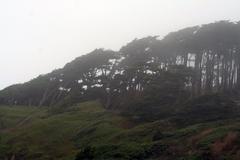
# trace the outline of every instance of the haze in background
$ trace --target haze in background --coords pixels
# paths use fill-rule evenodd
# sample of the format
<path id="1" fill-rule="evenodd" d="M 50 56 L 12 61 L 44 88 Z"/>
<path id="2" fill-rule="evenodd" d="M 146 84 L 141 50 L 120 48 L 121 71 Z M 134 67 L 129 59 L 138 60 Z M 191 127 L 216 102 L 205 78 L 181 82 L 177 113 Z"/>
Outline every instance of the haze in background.
<path id="1" fill-rule="evenodd" d="M 81 55 L 89 52 L 96 48 L 103 48 L 117 50 L 123 45 L 135 38 L 140 38 L 151 35 L 160 35 L 161 38 L 168 33 L 185 27 L 214 22 L 220 20 L 225 20 L 240 21 L 240 0 L 142 0 L 2 0 L 0 3 L 0 89 L 12 84 L 25 82 L 41 74 L 47 73 L 57 68 L 62 67 L 66 63 Z"/>

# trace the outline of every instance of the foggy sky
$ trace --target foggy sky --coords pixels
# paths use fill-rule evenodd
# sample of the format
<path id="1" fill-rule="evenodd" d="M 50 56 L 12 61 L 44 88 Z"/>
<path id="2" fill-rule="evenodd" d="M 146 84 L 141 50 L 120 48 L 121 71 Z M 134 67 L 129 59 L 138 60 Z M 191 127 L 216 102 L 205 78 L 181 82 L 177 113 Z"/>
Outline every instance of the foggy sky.
<path id="1" fill-rule="evenodd" d="M 0 89 L 12 84 L 25 82 L 41 74 L 47 73 L 57 68 L 62 67 L 68 62 L 81 55 L 89 52 L 96 48 L 103 48 L 117 50 L 123 45 L 135 38 L 140 38 L 151 35 L 156 35 L 165 36 L 168 32 L 175 31 L 181 28 L 223 20 L 240 21 L 240 0 L 141 0 L 0 0 Z"/>

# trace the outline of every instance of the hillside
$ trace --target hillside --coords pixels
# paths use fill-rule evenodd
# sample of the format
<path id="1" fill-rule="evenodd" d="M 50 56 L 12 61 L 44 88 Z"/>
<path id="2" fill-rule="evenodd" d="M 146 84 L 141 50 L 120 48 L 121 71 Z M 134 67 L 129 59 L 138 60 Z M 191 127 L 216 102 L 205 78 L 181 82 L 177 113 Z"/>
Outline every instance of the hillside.
<path id="1" fill-rule="evenodd" d="M 240 94 L 239 90 L 240 82 L 240 22 L 220 21 L 214 23 L 191 27 L 170 33 L 161 40 L 156 36 L 136 39 L 124 46 L 118 51 L 98 49 L 77 58 L 63 67 L 33 79 L 25 83 L 12 85 L 0 91 L 0 159 L 21 160 L 53 160 L 57 159 L 64 160 L 88 160 L 123 159 L 130 160 L 134 159 L 189 160 L 240 160 L 240 154 L 239 130 L 240 124 Z"/>
<path id="2" fill-rule="evenodd" d="M 179 126 L 171 118 L 150 122 L 138 123 L 130 119 L 114 113 L 110 112 L 103 108 L 98 101 L 87 102 L 70 107 L 68 111 L 60 114 L 51 114 L 45 108 L 27 107 L 0 107 L 1 121 L 1 126 L 0 135 L 1 139 L 0 146 L 1 151 L 0 154 L 1 159 L 8 157 L 18 159 L 46 160 L 55 159 L 69 160 L 92 159 L 163 159 L 169 160 L 176 159 L 198 160 L 209 159 L 218 159 L 239 160 L 239 135 L 240 119 L 234 118 L 203 122 L 199 122 L 189 125 Z"/>

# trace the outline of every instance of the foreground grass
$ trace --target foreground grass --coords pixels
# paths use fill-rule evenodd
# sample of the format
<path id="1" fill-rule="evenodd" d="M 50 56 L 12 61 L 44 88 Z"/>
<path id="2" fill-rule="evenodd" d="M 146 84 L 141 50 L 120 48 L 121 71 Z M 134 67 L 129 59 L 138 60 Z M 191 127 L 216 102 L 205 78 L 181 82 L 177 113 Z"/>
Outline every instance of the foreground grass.
<path id="1" fill-rule="evenodd" d="M 123 129 L 117 125 L 124 121 L 124 118 L 109 113 L 97 102 L 87 102 L 74 107 L 69 111 L 59 114 L 52 115 L 48 113 L 46 109 L 42 108 L 41 109 L 32 107 L 0 107 L 1 121 L 4 127 L 0 130 L 2 142 L 8 144 L 10 147 L 6 154 L 10 153 L 13 154 L 27 154 L 28 158 L 35 159 L 74 159 L 75 156 L 79 149 L 76 144 L 74 139 L 83 132 L 87 132 L 87 130 L 93 126 L 97 126 L 97 134 L 93 135 L 85 134 L 83 138 L 85 144 L 94 137 L 96 139 L 100 142 L 110 137 L 108 136 L 119 132 Z M 95 140 L 94 143 L 98 143 Z"/>
<path id="2" fill-rule="evenodd" d="M 13 107 L 4 106 L 0 107 L 1 123 L 0 138 L 0 158 L 13 157 L 36 160 L 49 160 L 54 159 L 67 160 L 82 159 L 86 158 L 93 159 L 170 159 L 202 160 L 204 156 L 213 157 L 217 157 L 232 160 L 239 159 L 240 145 L 238 136 L 240 129 L 240 121 L 237 119 L 212 122 L 192 125 L 179 128 L 173 124 L 168 120 L 164 120 L 139 124 L 135 124 L 125 117 L 120 116 L 105 110 L 98 101 L 92 101 L 73 106 L 64 112 L 56 114 L 49 113 L 46 108 L 26 107 L 23 106 Z"/>

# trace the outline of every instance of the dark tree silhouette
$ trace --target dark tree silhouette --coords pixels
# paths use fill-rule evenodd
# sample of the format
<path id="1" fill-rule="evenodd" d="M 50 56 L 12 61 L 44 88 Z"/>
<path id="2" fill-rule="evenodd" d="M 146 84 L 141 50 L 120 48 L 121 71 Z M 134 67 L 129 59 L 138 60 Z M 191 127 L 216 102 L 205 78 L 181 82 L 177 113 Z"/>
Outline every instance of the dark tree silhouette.
<path id="1" fill-rule="evenodd" d="M 56 105 L 65 106 L 84 101 L 94 99 L 99 99 L 104 103 L 107 108 L 126 105 L 128 101 L 141 98 L 151 97 L 151 103 L 161 104 L 169 98 L 169 104 L 176 103 L 181 95 L 189 95 L 193 97 L 211 93 L 230 91 L 236 89 L 240 86 L 240 22 L 236 23 L 227 21 L 220 21 L 215 23 L 187 28 L 169 34 L 161 40 L 156 37 L 148 37 L 134 40 L 123 47 L 117 52 L 109 50 L 97 49 L 90 53 L 77 58 L 73 61 L 65 65 L 64 68 L 56 70 L 48 74 L 40 76 L 26 83 L 11 86 L 5 89 L 0 92 L 0 103 L 11 105 Z"/>

